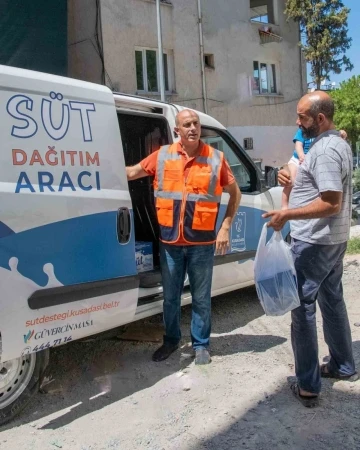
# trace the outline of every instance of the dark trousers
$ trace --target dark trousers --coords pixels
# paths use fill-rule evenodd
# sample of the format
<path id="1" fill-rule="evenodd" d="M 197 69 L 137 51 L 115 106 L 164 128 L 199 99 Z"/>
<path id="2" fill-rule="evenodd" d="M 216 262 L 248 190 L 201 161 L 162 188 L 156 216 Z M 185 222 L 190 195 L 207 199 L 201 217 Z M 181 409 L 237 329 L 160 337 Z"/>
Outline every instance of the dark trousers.
<path id="1" fill-rule="evenodd" d="M 304 390 L 314 393 L 319 393 L 321 389 L 321 382 L 318 355 L 318 347 L 316 323 L 316 301 L 318 301 L 323 320 L 323 328 L 325 340 L 329 348 L 330 358 L 328 369 L 334 373 L 347 376 L 355 374 L 355 365 L 353 355 L 351 333 L 347 312 L 343 296 L 342 278 L 343 270 L 343 260 L 346 249 L 346 243 L 334 245 L 316 245 L 293 239 L 292 246 L 292 251 L 298 279 L 298 288 L 301 305 L 292 312 L 291 338 L 295 359 L 295 370 L 299 385 Z"/>

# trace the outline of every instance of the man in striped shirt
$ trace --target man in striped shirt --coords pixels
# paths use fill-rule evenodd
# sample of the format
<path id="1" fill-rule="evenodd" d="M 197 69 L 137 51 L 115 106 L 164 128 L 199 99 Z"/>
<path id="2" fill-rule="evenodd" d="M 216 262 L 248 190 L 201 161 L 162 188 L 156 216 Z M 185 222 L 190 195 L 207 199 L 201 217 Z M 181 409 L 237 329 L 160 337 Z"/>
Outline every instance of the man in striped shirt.
<path id="1" fill-rule="evenodd" d="M 291 192 L 289 209 L 269 212 L 263 216 L 272 218 L 268 225 L 279 231 L 289 219 L 291 223 L 292 250 L 298 281 L 298 288 L 301 305 L 292 312 L 292 322 L 291 329 L 297 382 L 290 387 L 295 395 L 306 407 L 312 407 L 317 405 L 321 388 L 321 377 L 343 379 L 354 381 L 358 378 L 355 368 L 350 327 L 342 290 L 343 259 L 345 254 L 351 221 L 352 171 L 352 153 L 349 146 L 336 130 L 333 122 L 334 106 L 332 99 L 323 91 L 317 91 L 302 97 L 297 108 L 297 124 L 301 129 L 305 138 L 315 138 L 313 143 L 303 162 L 299 167 Z M 328 363 L 319 366 L 316 322 L 316 301 L 318 301 L 322 315 L 325 340 L 329 348 L 330 357 Z M 288 170 L 284 169 L 279 172 L 279 182 L 284 186 L 291 186 L 291 180 Z"/>

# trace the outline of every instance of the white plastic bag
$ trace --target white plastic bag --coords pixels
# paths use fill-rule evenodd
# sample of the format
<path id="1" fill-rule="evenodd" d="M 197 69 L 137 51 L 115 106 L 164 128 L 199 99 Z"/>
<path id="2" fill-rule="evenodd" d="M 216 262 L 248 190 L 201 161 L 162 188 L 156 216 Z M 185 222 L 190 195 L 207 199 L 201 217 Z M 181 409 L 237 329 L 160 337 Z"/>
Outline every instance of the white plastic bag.
<path id="1" fill-rule="evenodd" d="M 260 238 L 254 264 L 256 290 L 260 301 L 266 315 L 273 316 L 283 315 L 296 307 L 300 306 L 300 302 L 298 294 L 296 273 L 291 253 L 290 246 L 284 241 L 280 232 L 275 231 L 266 245 L 267 231 L 267 225 L 265 222 Z"/>

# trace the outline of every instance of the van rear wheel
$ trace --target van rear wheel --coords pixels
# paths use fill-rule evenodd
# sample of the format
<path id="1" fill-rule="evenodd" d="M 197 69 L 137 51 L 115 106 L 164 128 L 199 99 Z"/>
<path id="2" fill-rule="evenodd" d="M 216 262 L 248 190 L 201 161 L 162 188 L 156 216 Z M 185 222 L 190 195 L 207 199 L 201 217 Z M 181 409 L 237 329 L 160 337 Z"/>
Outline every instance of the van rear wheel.
<path id="1" fill-rule="evenodd" d="M 27 406 L 33 396 L 38 390 L 41 377 L 45 370 L 49 360 L 49 349 L 38 353 L 27 354 L 12 360 L 0 363 L 0 425 L 1 425 L 11 420 Z"/>

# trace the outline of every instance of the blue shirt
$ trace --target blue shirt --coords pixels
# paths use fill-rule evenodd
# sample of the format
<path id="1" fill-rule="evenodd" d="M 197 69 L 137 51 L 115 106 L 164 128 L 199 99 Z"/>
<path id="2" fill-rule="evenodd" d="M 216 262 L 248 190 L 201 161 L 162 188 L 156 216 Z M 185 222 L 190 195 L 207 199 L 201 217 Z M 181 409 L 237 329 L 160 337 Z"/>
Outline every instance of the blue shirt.
<path id="1" fill-rule="evenodd" d="M 306 155 L 308 152 L 312 143 L 314 140 L 314 138 L 306 139 L 303 136 L 302 130 L 299 128 L 293 139 L 294 144 L 295 143 L 298 141 L 302 143 L 303 145 L 304 154 Z M 299 159 L 299 158 L 295 149 L 294 152 L 293 156 L 297 159 Z"/>

